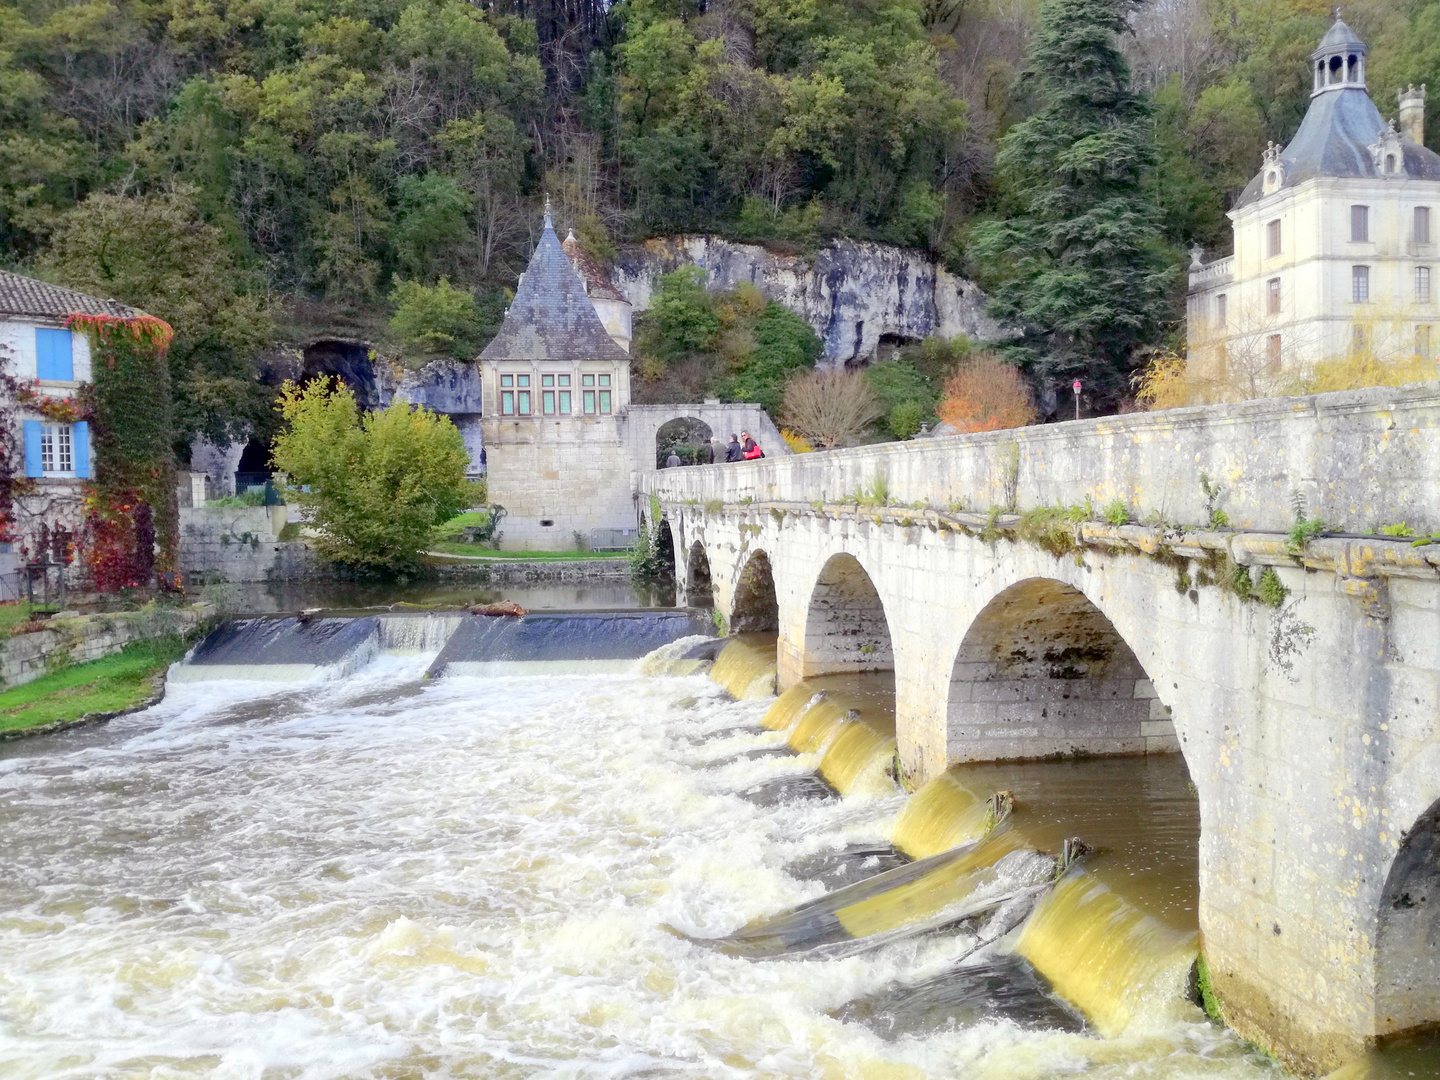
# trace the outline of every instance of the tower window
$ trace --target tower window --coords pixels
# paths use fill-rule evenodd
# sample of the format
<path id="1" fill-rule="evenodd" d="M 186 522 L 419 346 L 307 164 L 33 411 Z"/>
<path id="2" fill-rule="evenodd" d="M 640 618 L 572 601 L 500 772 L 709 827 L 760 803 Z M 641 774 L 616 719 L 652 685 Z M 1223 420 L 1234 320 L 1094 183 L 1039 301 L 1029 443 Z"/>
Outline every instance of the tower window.
<path id="1" fill-rule="evenodd" d="M 1351 208 L 1351 242 L 1369 242 L 1369 229 L 1368 206 L 1354 205 Z"/>
<path id="2" fill-rule="evenodd" d="M 1370 295 L 1370 270 L 1368 266 L 1357 265 L 1352 267 L 1352 303 L 1367 303 Z"/>
<path id="3" fill-rule="evenodd" d="M 1282 351 L 1282 339 L 1280 334 L 1274 334 L 1267 337 L 1266 348 L 1266 360 L 1268 368 L 1274 370 L 1280 368 Z"/>
<path id="4" fill-rule="evenodd" d="M 1228 299 L 1226 294 L 1219 294 L 1216 298 L 1216 321 L 1217 325 L 1223 328 L 1227 323 L 1227 315 Z"/>
<path id="5" fill-rule="evenodd" d="M 1427 324 L 1421 324 L 1416 327 L 1415 344 L 1415 350 L 1418 357 L 1423 360 L 1432 360 L 1431 343 L 1431 326 Z"/>
<path id="6" fill-rule="evenodd" d="M 1267 223 L 1267 255 L 1271 257 L 1279 255 L 1282 251 L 1281 234 L 1281 221 L 1277 219 Z"/>
<path id="7" fill-rule="evenodd" d="M 1428 266 L 1415 267 L 1414 276 L 1414 298 L 1417 303 L 1427 304 L 1431 303 L 1431 272 Z"/>
<path id="8" fill-rule="evenodd" d="M 1416 243 L 1426 244 L 1431 242 L 1430 221 L 1430 208 L 1424 206 L 1414 207 L 1414 239 Z"/>
<path id="9" fill-rule="evenodd" d="M 1270 279 L 1267 283 L 1267 310 L 1269 314 L 1278 314 L 1281 310 L 1281 281 L 1279 277 Z"/>
<path id="10" fill-rule="evenodd" d="M 1352 339 L 1352 352 L 1356 355 L 1362 355 L 1366 350 L 1366 336 L 1365 329 L 1361 326 L 1353 326 Z"/>

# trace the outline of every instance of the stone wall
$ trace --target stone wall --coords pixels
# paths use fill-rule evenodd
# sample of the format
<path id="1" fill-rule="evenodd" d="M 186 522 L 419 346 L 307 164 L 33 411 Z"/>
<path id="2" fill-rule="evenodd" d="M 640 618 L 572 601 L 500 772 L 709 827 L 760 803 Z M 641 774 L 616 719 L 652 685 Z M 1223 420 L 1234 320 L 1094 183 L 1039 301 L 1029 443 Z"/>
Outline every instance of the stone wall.
<path id="1" fill-rule="evenodd" d="M 1404 522 L 1421 533 L 1440 531 L 1440 388 L 1426 384 L 1125 415 L 972 435 L 940 437 L 787 457 L 714 469 L 672 470 L 660 485 L 679 500 L 841 501 L 882 480 L 891 504 L 923 503 L 985 512 L 990 507 L 1084 504 L 1087 496 L 1098 509 L 1119 498 L 1137 521 L 1155 513 L 1168 522 L 1198 525 L 1208 522 L 1212 506 L 1199 481 L 1203 473 L 1222 489 L 1214 504 L 1237 529 L 1286 531 L 1294 521 L 1297 493 L 1308 516 L 1322 518 L 1349 533 L 1371 532 L 1377 525 Z"/>
<path id="2" fill-rule="evenodd" d="M 656 456 L 656 435 L 663 425 L 676 418 L 691 418 L 699 420 L 710 428 L 714 437 L 719 438 L 721 453 L 731 434 L 749 431 L 759 444 L 767 457 L 785 457 L 791 452 L 768 415 L 759 404 L 730 403 L 710 403 L 695 405 L 629 405 L 624 413 L 621 431 L 633 469 L 638 472 L 654 467 Z"/>
<path id="3" fill-rule="evenodd" d="M 58 617 L 50 619 L 45 630 L 0 638 L 0 686 L 9 687 L 25 684 L 53 670 L 75 663 L 98 659 L 118 651 L 130 642 L 166 635 L 186 633 L 214 614 L 213 608 L 202 604 L 183 608 L 161 608 L 145 611 Z"/>
<path id="4" fill-rule="evenodd" d="M 277 558 L 278 534 L 285 524 L 288 507 L 220 507 L 209 505 L 201 508 L 180 507 L 181 569 L 187 579 L 238 582 L 264 581 L 270 577 Z"/>
<path id="5" fill-rule="evenodd" d="M 490 502 L 505 507 L 507 514 L 500 524 L 501 546 L 507 550 L 575 550 L 577 532 L 588 545 L 593 529 L 635 529 L 637 522 L 632 466 L 622 441 L 619 416 L 598 416 L 551 421 L 539 418 L 509 419 L 488 416 L 484 422 L 488 467 L 488 491 Z"/>
<path id="6" fill-rule="evenodd" d="M 727 290 L 744 281 L 753 284 L 766 296 L 801 314 L 823 339 L 826 359 L 836 363 L 873 357 L 883 341 L 917 341 L 932 335 L 952 337 L 962 334 L 976 341 L 1006 337 L 1005 330 L 985 313 L 987 299 L 976 284 L 951 274 L 927 252 L 869 242 L 842 240 L 830 242 L 810 256 L 775 255 L 759 245 L 734 243 L 715 236 L 686 235 L 653 239 L 640 246 L 623 250 L 616 260 L 613 279 L 638 313 L 648 309 L 658 276 L 687 264 L 705 268 L 709 289 Z"/>

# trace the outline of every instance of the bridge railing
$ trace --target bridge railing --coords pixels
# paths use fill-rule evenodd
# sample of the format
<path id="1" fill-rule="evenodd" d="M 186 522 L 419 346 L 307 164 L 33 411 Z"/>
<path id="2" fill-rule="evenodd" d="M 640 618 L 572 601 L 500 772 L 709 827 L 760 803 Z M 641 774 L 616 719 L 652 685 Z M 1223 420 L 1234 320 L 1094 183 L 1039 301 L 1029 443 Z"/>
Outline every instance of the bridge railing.
<path id="1" fill-rule="evenodd" d="M 1338 531 L 1363 533 L 1402 521 L 1421 534 L 1440 530 L 1440 384 L 1425 384 L 1140 413 L 994 432 L 891 443 L 742 463 L 642 473 L 641 488 L 670 501 L 697 503 L 882 501 L 891 505 L 916 504 L 982 512 L 992 508 L 1083 504 L 1088 497 L 1098 510 L 1119 499 L 1137 521 L 1153 515 L 1178 525 L 1204 525 L 1218 508 L 1236 529 L 1285 531 L 1298 513 L 1323 519 Z M 1207 494 L 1201 476 L 1220 488 L 1218 496 Z"/>

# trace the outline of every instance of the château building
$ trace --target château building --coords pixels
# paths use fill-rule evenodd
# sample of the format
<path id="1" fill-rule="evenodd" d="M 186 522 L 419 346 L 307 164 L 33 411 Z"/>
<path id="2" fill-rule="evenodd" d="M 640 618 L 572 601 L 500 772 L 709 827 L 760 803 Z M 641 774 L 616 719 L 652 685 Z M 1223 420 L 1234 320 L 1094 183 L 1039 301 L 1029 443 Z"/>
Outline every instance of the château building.
<path id="1" fill-rule="evenodd" d="M 1286 380 L 1304 376 L 1319 362 L 1364 353 L 1382 361 L 1419 358 L 1433 363 L 1440 344 L 1440 280 L 1435 279 L 1440 257 L 1440 156 L 1423 146 L 1425 87 L 1409 88 L 1398 95 L 1398 124 L 1386 121 L 1366 91 L 1366 44 L 1338 17 L 1311 57 L 1313 90 L 1308 111 L 1289 145 L 1266 149 L 1259 173 L 1251 180 L 1228 215 L 1233 223 L 1233 255 L 1204 264 L 1195 249 L 1189 277 L 1188 310 L 1189 371 L 1193 380 L 1212 383 L 1247 396 L 1280 390 Z"/>

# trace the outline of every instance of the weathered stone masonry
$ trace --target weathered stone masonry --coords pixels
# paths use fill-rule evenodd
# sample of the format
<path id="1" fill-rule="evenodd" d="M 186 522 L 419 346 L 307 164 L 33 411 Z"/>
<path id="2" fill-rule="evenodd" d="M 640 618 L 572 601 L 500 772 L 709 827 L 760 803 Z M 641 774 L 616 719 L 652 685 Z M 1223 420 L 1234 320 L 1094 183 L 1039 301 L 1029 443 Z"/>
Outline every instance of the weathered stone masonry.
<path id="1" fill-rule="evenodd" d="M 821 671 L 884 665 L 867 626 L 883 616 L 893 657 L 901 763 L 920 782 L 955 762 L 1068 753 L 1182 752 L 1198 791 L 1202 823 L 1200 924 L 1214 983 L 1232 1025 L 1302 1071 L 1328 1070 L 1382 1036 L 1440 1020 L 1440 961 L 1433 946 L 1440 905 L 1431 870 L 1440 862 L 1440 545 L 1330 535 L 1293 550 L 1284 539 L 1297 505 L 1352 535 L 1402 521 L 1422 532 L 1440 530 L 1440 393 L 1429 386 L 1245 403 L 652 474 L 643 482 L 660 497 L 679 553 L 702 547 L 717 607 L 732 619 L 752 608 L 758 559 L 767 561 L 777 603 L 781 684 Z M 1070 525 L 1077 548 L 1057 554 L 1014 536 L 1015 517 L 988 508 L 1083 504 L 1123 499 L 1140 519 L 1153 513 L 1172 525 Z M 1255 582 L 1268 566 L 1288 592 L 1274 608 L 1227 589 L 1238 566 Z M 879 478 L 890 496 L 883 507 L 849 499 Z M 1203 530 L 1214 508 L 1226 512 L 1234 530 Z M 1202 472 L 1223 488 L 1217 502 L 1201 488 Z"/>

